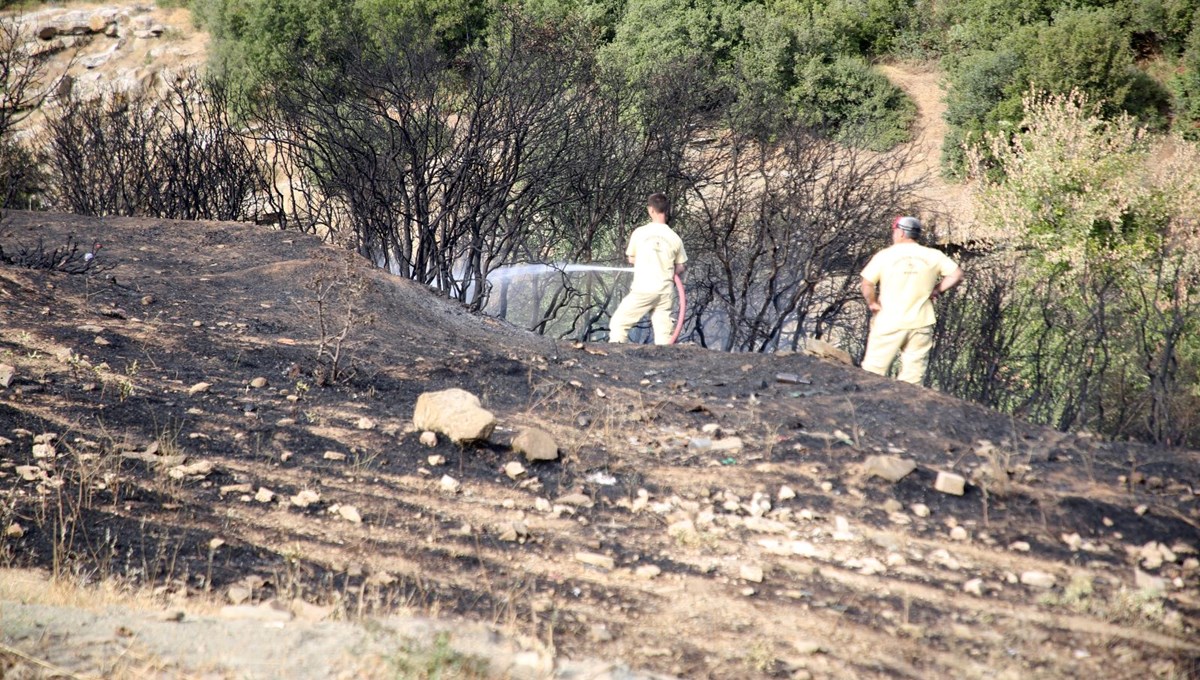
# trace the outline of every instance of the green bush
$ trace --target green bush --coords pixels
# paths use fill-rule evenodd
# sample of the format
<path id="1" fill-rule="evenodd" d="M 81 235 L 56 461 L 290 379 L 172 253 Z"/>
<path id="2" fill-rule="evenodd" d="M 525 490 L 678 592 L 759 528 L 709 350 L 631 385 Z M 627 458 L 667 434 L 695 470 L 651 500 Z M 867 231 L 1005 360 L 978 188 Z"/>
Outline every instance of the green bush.
<path id="1" fill-rule="evenodd" d="M 895 86 L 860 57 L 843 56 L 827 62 L 819 58 L 812 58 L 797 68 L 797 83 L 788 94 L 800 117 L 810 123 L 829 127 L 847 141 L 860 141 L 870 148 L 882 151 L 909 139 L 909 127 L 916 113 L 915 105 Z"/>
<path id="2" fill-rule="evenodd" d="M 1200 139 L 1200 24 L 1196 25 L 1188 39 L 1186 48 L 1181 58 L 1177 76 L 1172 83 L 1175 99 L 1176 127 L 1182 135 L 1189 139 L 1196 140 Z"/>
<path id="3" fill-rule="evenodd" d="M 401 31 L 428 39 L 452 55 L 484 32 L 488 17 L 485 0 L 276 0 L 192 0 L 194 12 L 213 37 L 212 68 L 240 91 L 250 94 L 266 83 L 299 76 L 301 64 L 328 64 L 345 56 L 351 48 L 362 42 L 374 44 L 382 37 Z"/>

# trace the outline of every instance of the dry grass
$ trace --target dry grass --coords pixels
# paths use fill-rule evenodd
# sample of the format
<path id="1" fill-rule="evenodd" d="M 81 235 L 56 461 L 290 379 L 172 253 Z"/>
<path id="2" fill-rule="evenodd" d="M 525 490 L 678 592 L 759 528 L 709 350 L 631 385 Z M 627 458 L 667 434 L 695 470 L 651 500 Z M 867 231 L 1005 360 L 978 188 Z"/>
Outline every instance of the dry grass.
<path id="1" fill-rule="evenodd" d="M 164 601 L 162 597 L 154 594 L 150 588 L 133 588 L 115 579 L 103 579 L 94 584 L 82 585 L 68 578 L 53 578 L 45 572 L 38 569 L 0 569 L 0 601 L 10 601 L 31 604 L 72 607 L 92 611 L 115 605 L 150 612 L 178 611 L 179 607 Z M 191 593 L 187 600 L 187 609 L 190 614 L 207 614 L 216 612 L 220 607 L 220 603 Z"/>

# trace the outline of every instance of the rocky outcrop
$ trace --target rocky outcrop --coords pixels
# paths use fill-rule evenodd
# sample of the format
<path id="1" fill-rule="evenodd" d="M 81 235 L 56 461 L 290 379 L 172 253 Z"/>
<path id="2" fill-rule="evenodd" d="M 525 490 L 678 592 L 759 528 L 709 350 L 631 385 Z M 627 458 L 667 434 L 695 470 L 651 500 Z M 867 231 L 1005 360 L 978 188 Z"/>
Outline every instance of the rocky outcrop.
<path id="1" fill-rule="evenodd" d="M 51 99 L 69 96 L 87 100 L 115 92 L 136 93 L 175 83 L 184 75 L 203 67 L 207 37 L 193 30 L 187 10 L 166 10 L 147 5 L 107 6 L 93 7 L 49 7 L 21 14 L 14 20 L 26 42 L 24 49 L 48 63 L 49 69 L 44 79 Z"/>

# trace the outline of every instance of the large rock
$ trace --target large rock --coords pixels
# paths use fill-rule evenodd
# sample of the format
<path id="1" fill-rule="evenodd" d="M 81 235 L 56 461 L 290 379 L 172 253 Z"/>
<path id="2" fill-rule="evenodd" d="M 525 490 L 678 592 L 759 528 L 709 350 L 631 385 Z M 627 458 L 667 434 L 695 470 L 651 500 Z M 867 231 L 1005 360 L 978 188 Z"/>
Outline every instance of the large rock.
<path id="1" fill-rule="evenodd" d="M 537 428 L 528 428 L 521 431 L 513 440 L 512 445 L 513 450 L 519 453 L 523 453 L 528 461 L 543 461 L 556 460 L 559 456 L 557 444 L 550 434 Z"/>
<path id="2" fill-rule="evenodd" d="M 12 365 L 0 363 L 0 387 L 6 388 L 10 386 L 15 374 L 15 369 Z"/>
<path id="3" fill-rule="evenodd" d="M 489 438 L 496 424 L 495 416 L 489 411 L 482 408 L 480 400 L 474 395 L 462 389 L 453 388 L 436 392 L 428 392 L 419 396 L 416 404 L 413 419 L 416 429 L 438 432 L 444 434 L 456 443 L 484 440 Z"/>
<path id="4" fill-rule="evenodd" d="M 885 455 L 872 455 L 865 462 L 865 469 L 869 474 L 880 477 L 892 483 L 896 483 L 909 474 L 916 468 L 917 464 L 913 461 Z"/>

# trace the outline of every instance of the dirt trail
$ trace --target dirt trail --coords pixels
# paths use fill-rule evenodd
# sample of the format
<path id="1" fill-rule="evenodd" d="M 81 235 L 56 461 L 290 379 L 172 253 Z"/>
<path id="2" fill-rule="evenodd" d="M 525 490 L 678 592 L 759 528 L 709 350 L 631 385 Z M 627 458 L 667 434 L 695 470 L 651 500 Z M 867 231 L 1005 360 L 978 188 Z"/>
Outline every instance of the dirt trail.
<path id="1" fill-rule="evenodd" d="M 974 220 L 974 204 L 968 188 L 963 184 L 947 180 L 941 173 L 941 154 L 948 127 L 944 117 L 946 107 L 944 102 L 943 73 L 932 65 L 897 62 L 878 66 L 879 70 L 910 97 L 917 107 L 917 116 L 913 129 L 914 141 L 906 146 L 913 153 L 914 163 L 906 178 L 925 176 L 929 185 L 918 195 L 927 203 L 927 213 L 923 216 L 937 225 L 938 237 L 943 240 L 960 240 L 970 238 Z"/>

